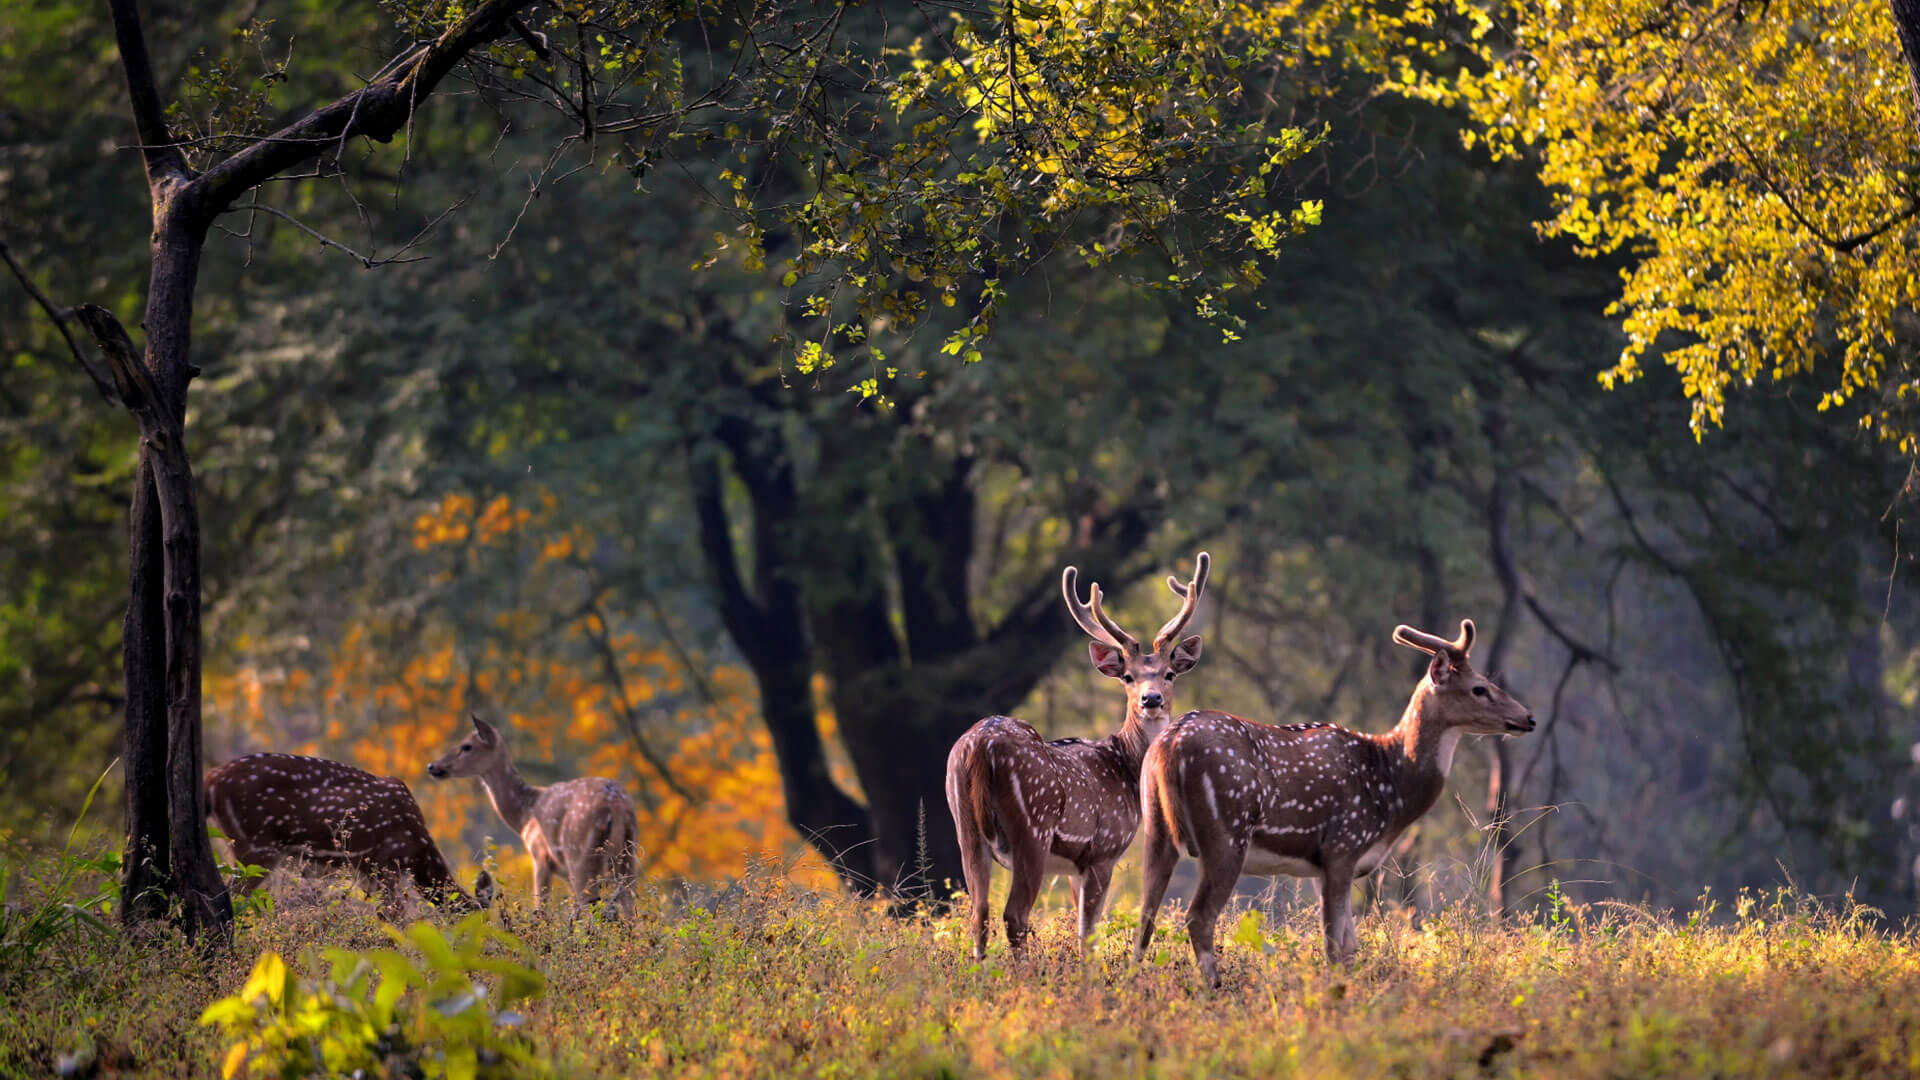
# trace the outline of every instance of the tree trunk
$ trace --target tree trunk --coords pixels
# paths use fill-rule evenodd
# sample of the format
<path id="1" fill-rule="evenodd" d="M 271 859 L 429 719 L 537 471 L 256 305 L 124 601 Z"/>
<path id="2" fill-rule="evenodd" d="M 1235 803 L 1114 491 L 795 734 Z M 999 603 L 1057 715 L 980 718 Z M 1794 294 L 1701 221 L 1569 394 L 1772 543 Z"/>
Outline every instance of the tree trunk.
<path id="1" fill-rule="evenodd" d="M 926 693 L 925 675 L 917 668 L 894 668 L 836 689 L 834 700 L 844 742 L 863 785 L 875 837 L 875 871 L 881 886 L 899 898 L 942 903 L 963 880 L 956 829 L 945 799 L 946 760 L 950 748 L 964 731 L 992 709 L 976 709 L 974 700 L 939 699 Z"/>
<path id="2" fill-rule="evenodd" d="M 121 918 L 128 925 L 166 917 L 171 885 L 172 850 L 168 812 L 165 641 L 161 513 L 151 459 L 141 451 L 130 511 L 130 599 L 123 630 L 123 669 L 126 687 L 123 768 L 126 785 L 126 849 L 123 857 Z"/>
<path id="3" fill-rule="evenodd" d="M 179 905 L 178 916 L 190 937 L 230 931 L 232 907 L 217 871 L 204 821 L 201 780 L 200 530 L 184 427 L 188 383 L 197 373 L 189 354 L 196 275 L 208 230 L 238 196 L 356 136 L 388 140 L 463 57 L 502 34 L 512 16 L 532 0 L 486 0 L 422 49 L 409 49 L 411 63 L 387 65 L 381 77 L 196 174 L 168 128 L 136 0 L 108 0 L 152 206 L 151 263 L 145 318 L 146 350 L 142 358 L 115 317 L 93 304 L 75 310 L 110 360 L 122 401 L 134 414 L 141 430 L 140 466 L 131 513 L 131 584 L 123 656 L 127 690 L 126 764 L 128 788 L 124 918 L 138 922 Z"/>
<path id="4" fill-rule="evenodd" d="M 182 351 L 188 345 L 190 312 L 159 311 L 149 302 L 149 349 L 143 362 L 118 320 L 99 306 L 83 305 L 75 311 L 108 358 L 122 402 L 133 414 L 141 430 L 140 462 L 131 517 L 130 598 L 123 652 L 127 692 L 126 768 L 129 787 L 123 918 L 135 922 L 156 917 L 178 901 L 177 917 L 191 938 L 227 936 L 232 920 L 232 906 L 215 864 L 205 822 L 201 775 L 201 643 L 199 557 L 200 533 L 191 467 L 184 443 L 185 384 L 193 372 Z M 163 225 L 158 234 L 150 298 L 180 304 L 190 298 L 199 247 Z"/>
<path id="5" fill-rule="evenodd" d="M 1502 586 L 1502 601 L 1495 635 L 1485 656 L 1484 671 L 1497 679 L 1504 678 L 1504 665 L 1517 630 L 1521 596 L 1521 584 L 1511 548 L 1509 529 L 1510 496 L 1508 482 L 1498 463 L 1488 502 L 1490 557 Z M 1490 823 L 1493 855 L 1487 893 L 1488 909 L 1498 918 L 1508 913 L 1508 886 L 1518 861 L 1518 852 L 1513 841 L 1509 784 L 1513 774 L 1506 737 L 1496 735 L 1487 740 L 1490 744 L 1490 762 L 1486 809 Z"/>
<path id="6" fill-rule="evenodd" d="M 804 839 L 830 862 L 849 891 L 866 896 L 880 887 L 881 877 L 875 859 L 874 833 L 870 811 L 852 798 L 831 777 L 818 724 L 812 690 L 811 666 L 803 655 L 790 664 L 752 665 L 762 696 L 762 710 L 780 769 L 788 820 Z"/>
<path id="7" fill-rule="evenodd" d="M 741 572 L 723 494 L 717 447 L 709 444 L 689 448 L 688 467 L 703 550 L 724 625 L 754 674 L 781 777 L 788 821 L 832 865 L 849 891 L 871 893 L 879 884 L 870 814 L 832 780 L 816 718 L 809 638 L 789 549 L 798 514 L 789 453 L 783 443 L 768 432 L 755 432 L 742 424 L 722 423 L 717 434 L 728 446 L 751 499 L 754 581 L 747 583 Z"/>

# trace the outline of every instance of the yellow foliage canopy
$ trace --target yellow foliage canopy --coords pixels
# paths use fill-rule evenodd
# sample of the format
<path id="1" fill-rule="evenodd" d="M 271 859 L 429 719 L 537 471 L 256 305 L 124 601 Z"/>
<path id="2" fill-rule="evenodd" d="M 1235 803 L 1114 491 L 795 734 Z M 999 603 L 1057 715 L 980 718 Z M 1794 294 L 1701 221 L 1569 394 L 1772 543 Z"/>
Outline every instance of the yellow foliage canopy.
<path id="1" fill-rule="evenodd" d="M 1728 387 L 1818 373 L 1824 410 L 1859 397 L 1860 422 L 1915 452 L 1916 302 L 1920 300 L 1920 144 L 1903 57 L 1886 0 L 1515 0 L 1489 8 L 1506 35 L 1489 34 L 1487 14 L 1467 0 L 1437 0 L 1433 10 L 1472 17 L 1467 70 L 1451 76 L 1407 74 L 1404 91 L 1466 108 L 1478 135 L 1497 157 L 1535 146 L 1541 155 L 1540 176 L 1555 192 L 1555 214 L 1541 229 L 1571 236 L 1586 254 L 1623 251 L 1632 258 L 1622 295 L 1609 311 L 1622 317 L 1629 343 L 1602 383 L 1634 379 L 1650 349 L 1681 372 L 1696 436 L 1722 421 Z"/>

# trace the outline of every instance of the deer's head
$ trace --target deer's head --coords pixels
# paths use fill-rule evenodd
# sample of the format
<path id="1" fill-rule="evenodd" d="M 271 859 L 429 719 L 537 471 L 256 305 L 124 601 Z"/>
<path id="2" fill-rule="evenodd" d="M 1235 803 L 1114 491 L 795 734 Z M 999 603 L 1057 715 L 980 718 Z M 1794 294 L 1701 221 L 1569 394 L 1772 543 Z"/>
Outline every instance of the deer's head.
<path id="1" fill-rule="evenodd" d="M 1453 642 L 1403 624 L 1396 627 L 1392 635 L 1397 643 L 1431 654 L 1431 661 L 1416 695 L 1426 694 L 1421 718 L 1444 729 L 1456 728 L 1471 734 L 1516 734 L 1534 731 L 1536 723 L 1529 709 L 1471 666 L 1468 654 L 1476 635 L 1471 619 L 1462 619 L 1459 635 Z"/>
<path id="2" fill-rule="evenodd" d="M 1209 573 L 1210 555 L 1204 551 L 1197 555 L 1195 577 L 1184 584 L 1169 575 L 1168 587 L 1184 601 L 1179 612 L 1160 629 L 1148 650 L 1103 611 L 1100 585 L 1090 582 L 1088 603 L 1078 599 L 1076 567 L 1068 566 L 1063 573 L 1063 593 L 1070 611 L 1079 627 L 1093 638 L 1088 647 L 1092 664 L 1102 674 L 1124 682 L 1128 701 L 1128 721 L 1141 723 L 1149 742 L 1166 726 L 1172 711 L 1172 682 L 1195 666 L 1202 652 L 1202 641 L 1198 634 L 1172 644 L 1192 617 Z"/>
<path id="3" fill-rule="evenodd" d="M 454 748 L 427 766 L 427 774 L 437 779 L 478 776 L 485 773 L 495 764 L 503 750 L 502 740 L 497 730 L 474 713 L 471 718 L 473 727 Z"/>

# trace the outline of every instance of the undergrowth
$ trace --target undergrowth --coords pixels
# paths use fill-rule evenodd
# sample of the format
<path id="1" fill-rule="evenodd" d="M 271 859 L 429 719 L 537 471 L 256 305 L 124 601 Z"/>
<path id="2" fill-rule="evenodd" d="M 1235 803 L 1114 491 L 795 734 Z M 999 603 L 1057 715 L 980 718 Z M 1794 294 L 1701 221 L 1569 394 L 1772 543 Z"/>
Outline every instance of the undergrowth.
<path id="1" fill-rule="evenodd" d="M 1348 1076 L 1908 1076 L 1920 1067 L 1920 942 L 1847 904 L 1831 905 L 1785 890 L 1672 916 L 1620 904 L 1574 905 L 1557 896 L 1537 914 L 1499 925 L 1461 904 L 1421 919 L 1390 908 L 1360 917 L 1361 957 L 1350 970 L 1325 965 L 1313 905 L 1231 910 L 1222 920 L 1224 990 L 1200 989 L 1177 911 L 1167 910 L 1143 965 L 1126 960 L 1137 911 L 1119 902 L 1082 960 L 1072 940 L 1069 912 L 1056 902 L 1043 916 L 1031 955 L 1013 958 L 1000 937 L 981 964 L 965 953 L 962 904 L 949 916 L 904 920 L 871 903 L 809 891 L 769 871 L 716 895 L 657 885 L 643 890 L 639 917 L 629 924 L 568 923 L 562 914 L 533 914 L 515 894 L 486 918 L 516 939 L 452 935 L 473 945 L 461 961 L 492 1010 L 538 986 L 499 975 L 526 964 L 545 980 L 544 993 L 511 1004 L 509 1039 L 519 1068 L 561 1076 L 1077 1077 Z M 286 958 L 285 982 L 307 995 L 334 993 L 348 1012 L 370 1002 L 397 941 L 349 887 L 275 880 L 276 903 L 244 914 L 230 950 L 207 958 L 168 936 L 141 942 L 87 928 L 27 959 L 0 959 L 0 1075 L 218 1076 L 240 1029 L 196 1022 L 215 1001 L 242 999 L 264 953 Z M 445 1076 L 497 1059 L 435 1044 L 454 1037 L 421 1022 L 408 1029 L 413 1063 L 363 1075 L 415 1075 L 429 1061 Z M 239 1075 L 304 1075 L 312 1067 L 241 1054 Z M 483 1042 L 505 1013 L 488 1011 L 473 1037 Z M 439 986 L 429 957 L 409 985 Z M 424 996 L 417 1008 L 437 1008 L 448 999 Z"/>

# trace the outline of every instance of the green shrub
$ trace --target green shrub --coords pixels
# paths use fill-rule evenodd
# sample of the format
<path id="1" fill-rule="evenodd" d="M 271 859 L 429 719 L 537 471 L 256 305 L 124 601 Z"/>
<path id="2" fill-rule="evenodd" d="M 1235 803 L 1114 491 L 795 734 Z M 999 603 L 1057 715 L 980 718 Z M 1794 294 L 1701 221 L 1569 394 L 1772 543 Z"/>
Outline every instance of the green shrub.
<path id="1" fill-rule="evenodd" d="M 283 959 L 271 950 L 262 953 L 241 992 L 210 1004 L 199 1022 L 219 1026 L 231 1042 L 223 1058 L 222 1077 L 232 1078 L 244 1067 L 251 1077 L 445 1077 L 451 1080 L 547 1076 L 553 1073 L 518 1029 L 525 1019 L 511 1007 L 544 992 L 545 977 L 517 960 L 485 955 L 491 942 L 519 957 L 525 948 L 510 935 L 491 926 L 482 912 L 458 922 L 450 937 L 428 922 L 417 922 L 403 931 L 386 928 L 397 944 L 412 949 L 322 950 L 329 973 L 320 980 L 290 979 Z"/>

